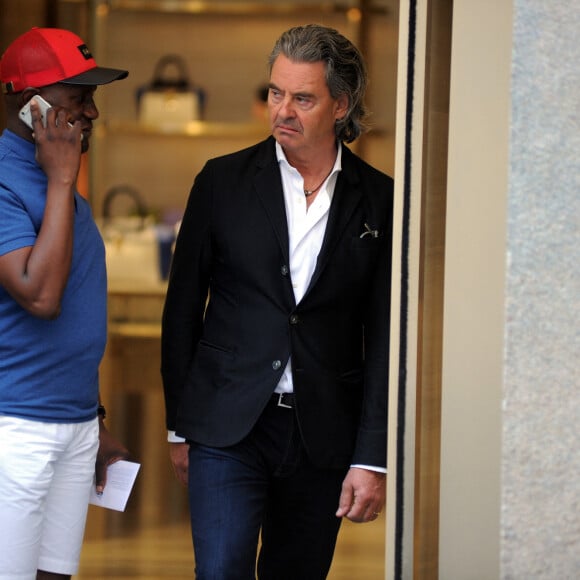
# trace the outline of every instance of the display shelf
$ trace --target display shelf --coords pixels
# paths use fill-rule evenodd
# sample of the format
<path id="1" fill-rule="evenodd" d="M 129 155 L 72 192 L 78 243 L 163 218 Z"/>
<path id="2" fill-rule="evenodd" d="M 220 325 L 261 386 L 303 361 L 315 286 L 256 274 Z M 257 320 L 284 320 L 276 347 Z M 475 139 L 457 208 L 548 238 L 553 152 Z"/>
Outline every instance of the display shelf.
<path id="1" fill-rule="evenodd" d="M 178 136 L 196 138 L 246 138 L 250 137 L 261 138 L 269 134 L 269 128 L 266 124 L 250 122 L 220 122 L 192 121 L 180 126 L 172 125 L 147 125 L 137 121 L 128 121 L 110 120 L 100 124 L 98 128 L 99 136 L 103 136 L 116 134 L 123 135 Z"/>
<path id="2" fill-rule="evenodd" d="M 108 326 L 108 331 L 110 336 L 124 338 L 156 339 L 160 339 L 161 335 L 161 325 L 153 323 L 124 323 L 110 322 Z"/>
<path id="3" fill-rule="evenodd" d="M 311 3 L 282 1 L 284 2 L 274 2 L 270 1 L 262 2 L 229 1 L 171 0 L 107 0 L 101 7 L 101 9 L 119 10 L 141 12 L 151 12 L 191 14 L 220 15 L 293 15 L 297 14 L 308 15 L 327 13 L 347 13 L 353 10 L 360 10 L 358 2 L 344 3 L 329 2 Z M 367 10 L 374 14 L 388 14 L 389 11 L 387 7 L 377 3 L 369 3 Z"/>
<path id="4" fill-rule="evenodd" d="M 192 121 L 181 126 L 169 126 L 146 125 L 139 122 L 111 120 L 103 122 L 94 128 L 100 138 L 113 135 L 134 136 L 164 136 L 173 137 L 231 139 L 241 138 L 246 139 L 250 138 L 261 139 L 270 134 L 270 128 L 266 123 L 243 122 L 220 122 Z M 364 136 L 375 137 L 385 137 L 388 133 L 386 128 L 374 127 Z"/>
<path id="5" fill-rule="evenodd" d="M 263 117 L 257 117 L 254 109 L 256 89 L 268 81 L 267 56 L 280 33 L 292 26 L 315 22 L 337 29 L 360 46 L 372 75 L 367 100 L 373 126 L 371 131 L 351 145 L 354 152 L 389 173 L 391 144 L 394 138 L 390 100 L 384 105 L 396 77 L 396 68 L 391 47 L 394 42 L 392 0 L 289 1 L 285 0 L 244 1 L 222 0 L 205 1 L 183 0 L 90 0 L 91 46 L 98 63 L 131 71 L 128 79 L 99 90 L 96 99 L 101 116 L 94 125 L 94 138 L 90 151 L 89 194 L 94 213 L 100 216 L 104 198 L 111 188 L 121 183 L 129 184 L 140 192 L 148 206 L 160 215 L 183 209 L 194 178 L 208 160 L 252 145 L 270 135 L 269 122 Z M 139 117 L 138 92 L 151 81 L 155 65 L 164 56 L 171 54 L 183 57 L 192 86 L 202 87 L 207 95 L 201 119 L 178 125 L 165 120 L 147 125 Z"/>

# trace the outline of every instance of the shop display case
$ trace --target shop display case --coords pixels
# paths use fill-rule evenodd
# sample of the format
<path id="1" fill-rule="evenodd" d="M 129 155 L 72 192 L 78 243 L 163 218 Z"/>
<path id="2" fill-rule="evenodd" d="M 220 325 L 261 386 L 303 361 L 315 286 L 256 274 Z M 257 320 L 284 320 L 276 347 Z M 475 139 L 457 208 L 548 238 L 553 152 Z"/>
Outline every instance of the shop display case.
<path id="1" fill-rule="evenodd" d="M 131 185 L 140 191 L 146 203 L 159 218 L 178 215 L 184 207 L 193 179 L 208 158 L 246 147 L 267 136 L 269 131 L 266 119 L 255 119 L 253 108 L 257 88 L 267 82 L 267 57 L 277 37 L 290 26 L 314 22 L 329 25 L 343 32 L 361 48 L 369 64 L 370 83 L 367 103 L 372 113 L 372 132 L 351 146 L 375 166 L 392 173 L 396 36 L 393 16 L 388 0 L 348 0 L 344 3 L 312 1 L 293 2 L 270 0 L 259 1 L 119 0 L 93 0 L 90 4 L 91 45 L 97 60 L 105 66 L 126 68 L 131 72 L 127 80 L 99 89 L 96 96 L 102 118 L 97 122 L 90 159 L 89 190 L 95 213 L 100 213 L 104 196 L 109 189 L 122 183 Z M 166 55 L 177 55 L 182 59 L 189 82 L 203 89 L 205 97 L 203 116 L 179 125 L 164 122 L 160 117 L 158 124 L 142 123 L 139 117 L 138 93 L 152 78 L 156 63 Z"/>

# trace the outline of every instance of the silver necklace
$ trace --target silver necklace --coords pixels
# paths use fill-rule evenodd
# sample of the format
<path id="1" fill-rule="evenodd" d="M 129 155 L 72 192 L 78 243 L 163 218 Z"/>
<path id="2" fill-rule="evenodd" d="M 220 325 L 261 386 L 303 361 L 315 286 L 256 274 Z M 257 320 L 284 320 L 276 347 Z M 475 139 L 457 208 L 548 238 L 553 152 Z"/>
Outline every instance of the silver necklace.
<path id="1" fill-rule="evenodd" d="M 317 191 L 320 189 L 320 188 L 328 178 L 332 172 L 332 168 L 331 170 L 319 184 L 319 185 L 314 188 L 309 190 L 305 188 L 303 190 L 305 196 L 308 197 L 312 195 Z"/>

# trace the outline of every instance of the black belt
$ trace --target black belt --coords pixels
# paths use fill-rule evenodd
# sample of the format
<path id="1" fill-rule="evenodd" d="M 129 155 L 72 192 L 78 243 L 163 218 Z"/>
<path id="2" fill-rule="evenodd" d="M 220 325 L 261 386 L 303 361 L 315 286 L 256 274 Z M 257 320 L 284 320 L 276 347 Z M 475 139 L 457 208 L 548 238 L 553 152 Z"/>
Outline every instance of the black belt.
<path id="1" fill-rule="evenodd" d="M 272 395 L 271 402 L 279 407 L 291 409 L 295 407 L 295 397 L 294 393 L 283 392 L 285 393 L 275 393 Z"/>

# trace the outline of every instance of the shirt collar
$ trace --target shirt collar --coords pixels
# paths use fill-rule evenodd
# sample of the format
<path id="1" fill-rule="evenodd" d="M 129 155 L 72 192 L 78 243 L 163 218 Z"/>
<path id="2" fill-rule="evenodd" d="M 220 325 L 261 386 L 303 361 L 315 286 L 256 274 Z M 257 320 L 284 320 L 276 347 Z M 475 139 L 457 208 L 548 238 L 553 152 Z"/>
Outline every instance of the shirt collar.
<path id="1" fill-rule="evenodd" d="M 5 145 L 19 156 L 35 161 L 36 149 L 35 143 L 26 140 L 8 129 L 5 129 L 2 134 L 3 140 Z"/>
<path id="2" fill-rule="evenodd" d="M 339 140 L 337 144 L 337 150 L 338 148 L 336 159 L 332 170 L 331 175 L 337 171 L 340 171 L 342 168 L 341 164 L 342 152 L 342 144 Z M 290 166 L 283 149 L 281 145 L 276 141 L 275 144 L 276 150 L 276 154 L 278 162 L 283 162 L 289 166 Z"/>

